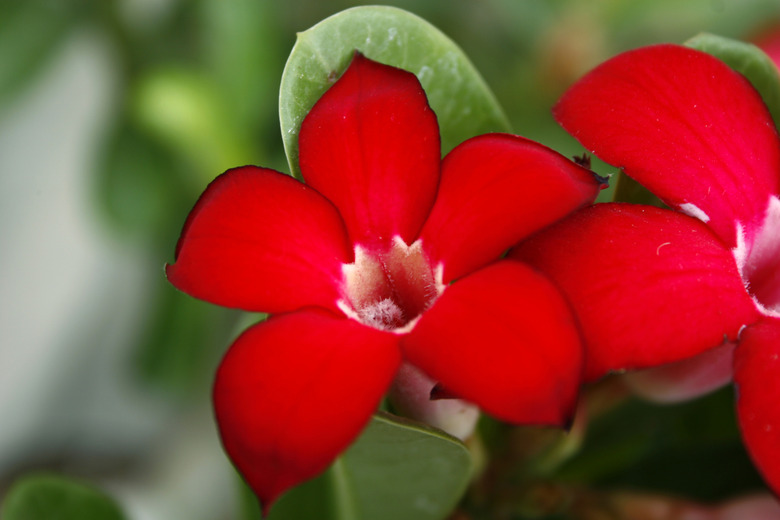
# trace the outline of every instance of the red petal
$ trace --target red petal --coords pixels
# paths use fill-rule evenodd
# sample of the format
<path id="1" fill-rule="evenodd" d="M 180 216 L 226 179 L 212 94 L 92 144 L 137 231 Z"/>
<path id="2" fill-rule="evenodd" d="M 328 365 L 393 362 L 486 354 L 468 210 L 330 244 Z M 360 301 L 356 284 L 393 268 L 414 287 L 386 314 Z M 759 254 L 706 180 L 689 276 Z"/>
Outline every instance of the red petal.
<path id="1" fill-rule="evenodd" d="M 600 188 L 600 184 L 592 173 L 544 146 L 520 137 L 506 134 L 487 134 L 468 140 L 449 153 L 442 164 L 442 177 L 438 196 L 432 212 L 421 233 L 424 246 L 434 264 L 443 262 L 445 283 L 470 272 L 497 258 L 513 245 L 526 236 L 559 219 L 581 206 L 593 202 Z"/>
<path id="2" fill-rule="evenodd" d="M 341 218 L 331 204 L 315 191 L 288 176 L 271 170 L 248 166 L 230 170 L 213 181 L 203 194 L 188 217 L 177 248 L 176 263 L 166 268 L 169 280 L 179 289 L 195 297 L 225 306 L 260 312 L 276 312 L 292 310 L 308 305 L 319 305 L 334 308 L 336 300 L 340 297 L 341 264 L 351 262 L 352 253 Z"/>
<path id="3" fill-rule="evenodd" d="M 357 53 L 347 71 L 318 101 L 303 122 L 300 133 L 300 162 L 302 173 L 307 182 L 331 200 L 341 212 L 353 241 L 362 245 L 386 244 L 397 234 L 408 244 L 414 240 L 433 203 L 439 178 L 440 156 L 440 142 L 436 118 L 416 77 L 411 73 L 374 62 Z"/>
<path id="4" fill-rule="evenodd" d="M 490 414 L 513 423 L 563 425 L 570 419 L 573 412 L 582 369 L 582 349 L 578 331 L 565 300 L 546 278 L 518 262 L 502 261 L 481 270 L 451 285 L 422 317 L 410 334 L 401 340 L 401 346 L 407 359 L 441 384 L 450 393 L 472 402 Z"/>
<path id="5" fill-rule="evenodd" d="M 745 330 L 740 343 L 735 351 L 735 384 L 737 388 L 737 413 L 744 440 L 755 463 L 774 492 L 780 494 L 780 405 L 780 326 L 780 319 L 767 319 Z"/>
<path id="6" fill-rule="evenodd" d="M 746 80 L 717 59 L 698 51 L 674 45 L 659 45 L 628 52 L 611 59 L 588 74 L 566 93 L 554 110 L 557 120 L 587 148 L 606 161 L 622 168 L 669 205 L 705 220 L 730 247 L 736 246 L 737 223 L 741 223 L 751 241 L 753 228 L 761 223 L 770 194 L 776 194 L 780 188 L 780 148 L 772 119 L 758 94 Z"/>
<path id="7" fill-rule="evenodd" d="M 397 336 L 366 327 L 350 320 L 337 318 L 322 311 L 302 311 L 291 314 L 278 316 L 245 331 L 228 351 L 218 370 L 214 390 L 216 416 L 225 449 L 250 486 L 259 497 L 266 513 L 277 498 L 289 488 L 322 472 L 354 439 L 368 422 L 400 363 Z"/>
<path id="8" fill-rule="evenodd" d="M 733 257 L 708 227 L 697 220 L 670 210 L 630 204 L 597 204 L 581 211 L 520 244 L 511 256 L 527 261 L 548 275 L 565 293 L 580 319 L 586 343 L 586 380 L 593 380 L 613 370 L 646 368 L 687 358 L 721 344 L 725 336 L 734 339 L 742 326 L 757 320 L 758 312 L 743 285 Z"/>

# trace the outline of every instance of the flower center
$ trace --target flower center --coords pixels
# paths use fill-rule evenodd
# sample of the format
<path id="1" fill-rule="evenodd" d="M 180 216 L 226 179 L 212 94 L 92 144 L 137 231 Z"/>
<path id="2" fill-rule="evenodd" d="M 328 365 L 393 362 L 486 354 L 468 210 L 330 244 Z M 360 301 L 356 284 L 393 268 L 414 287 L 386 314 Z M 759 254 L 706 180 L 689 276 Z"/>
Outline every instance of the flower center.
<path id="1" fill-rule="evenodd" d="M 360 246 L 356 246 L 354 263 L 343 265 L 344 281 L 342 297 L 338 304 L 346 315 L 374 328 L 399 332 L 405 332 L 413 326 L 417 319 L 435 300 L 444 291 L 444 286 L 432 268 L 419 240 L 408 247 L 400 237 L 396 237 L 387 251 L 378 252 L 368 251 Z"/>
<path id="2" fill-rule="evenodd" d="M 745 240 L 741 239 L 734 253 L 743 281 L 761 310 L 767 315 L 780 317 L 780 199 L 774 196 L 770 198 L 764 222 L 754 237 L 750 246 L 746 246 Z"/>

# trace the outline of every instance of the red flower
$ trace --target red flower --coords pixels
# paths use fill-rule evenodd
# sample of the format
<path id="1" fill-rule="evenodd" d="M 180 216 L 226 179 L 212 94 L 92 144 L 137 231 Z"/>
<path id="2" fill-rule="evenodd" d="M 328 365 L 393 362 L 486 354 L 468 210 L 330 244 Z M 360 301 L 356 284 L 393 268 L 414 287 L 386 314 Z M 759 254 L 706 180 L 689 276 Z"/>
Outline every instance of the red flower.
<path id="1" fill-rule="evenodd" d="M 780 222 L 780 142 L 774 125 L 759 95 L 744 78 L 710 55 L 679 46 L 661 45 L 624 53 L 599 66 L 569 90 L 554 109 L 557 120 L 590 150 L 636 179 L 675 210 L 628 204 L 601 204 L 585 209 L 518 248 L 512 255 L 538 266 L 563 289 L 581 319 L 586 345 L 586 378 L 592 380 L 614 370 L 643 368 L 678 361 L 664 374 L 672 381 L 687 373 L 689 386 L 681 391 L 691 396 L 718 380 L 722 366 L 733 372 L 738 392 L 737 409 L 742 432 L 754 460 L 776 492 L 780 489 Z"/>
<path id="2" fill-rule="evenodd" d="M 323 471 L 366 425 L 403 361 L 415 365 L 452 394 L 472 402 L 498 418 L 516 423 L 563 424 L 572 412 L 581 373 L 582 355 L 579 333 L 565 300 L 547 279 L 522 263 L 498 260 L 510 245 L 593 200 L 600 186 L 593 174 L 540 145 L 513 135 L 485 134 L 462 143 L 441 162 L 438 125 L 419 83 L 413 74 L 371 61 L 357 54 L 345 74 L 323 95 L 302 123 L 299 140 L 301 170 L 307 185 L 274 171 L 248 166 L 227 171 L 209 186 L 186 221 L 174 263 L 167 268 L 168 279 L 182 291 L 220 305 L 279 314 L 245 331 L 229 349 L 217 373 L 214 391 L 216 415 L 225 449 L 267 509 L 288 488 Z"/>

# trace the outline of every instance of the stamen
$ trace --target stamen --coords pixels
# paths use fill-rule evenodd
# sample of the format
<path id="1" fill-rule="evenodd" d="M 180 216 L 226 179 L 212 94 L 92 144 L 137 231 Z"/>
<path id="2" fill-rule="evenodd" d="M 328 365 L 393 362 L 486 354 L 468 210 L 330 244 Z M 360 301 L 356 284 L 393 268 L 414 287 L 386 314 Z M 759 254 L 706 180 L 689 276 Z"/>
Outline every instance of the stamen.
<path id="1" fill-rule="evenodd" d="M 343 297 L 337 304 L 347 316 L 372 327 L 385 330 L 406 331 L 415 325 L 418 317 L 438 298 L 445 286 L 440 282 L 441 266 L 434 272 L 419 240 L 408 246 L 400 237 L 396 236 L 387 251 L 369 251 L 360 246 L 355 247 L 355 259 L 354 263 L 343 266 L 344 282 Z"/>
<path id="2" fill-rule="evenodd" d="M 396 328 L 403 324 L 404 322 L 402 309 L 395 304 L 392 299 L 387 298 L 375 303 L 369 304 L 358 310 L 358 317 L 365 323 L 379 329 L 391 329 Z"/>

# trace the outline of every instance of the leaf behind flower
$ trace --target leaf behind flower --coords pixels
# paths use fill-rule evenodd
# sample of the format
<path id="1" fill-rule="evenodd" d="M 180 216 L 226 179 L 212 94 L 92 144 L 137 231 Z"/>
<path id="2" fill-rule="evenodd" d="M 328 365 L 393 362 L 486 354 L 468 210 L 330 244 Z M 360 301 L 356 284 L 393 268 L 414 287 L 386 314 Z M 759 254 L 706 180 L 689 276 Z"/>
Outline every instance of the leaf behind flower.
<path id="1" fill-rule="evenodd" d="M 309 29 L 299 34 L 283 73 L 280 90 L 280 120 L 283 140 L 292 175 L 300 177 L 298 161 L 298 132 L 303 119 L 315 103 L 345 70 L 356 50 L 373 60 L 413 72 L 419 79 L 427 94 L 430 105 L 438 117 L 444 154 L 469 137 L 492 131 L 509 131 L 509 123 L 495 97 L 477 71 L 460 48 L 444 34 L 423 19 L 397 8 L 384 6 L 362 6 L 343 11 L 326 19 Z"/>
<path id="2" fill-rule="evenodd" d="M 376 414 L 362 435 L 334 464 L 325 474 L 294 489 L 281 498 L 271 511 L 268 520 L 300 520 L 314 518 L 321 520 L 438 520 L 446 517 L 463 494 L 472 472 L 472 460 L 468 450 L 459 440 L 433 428 L 381 412 Z"/>

